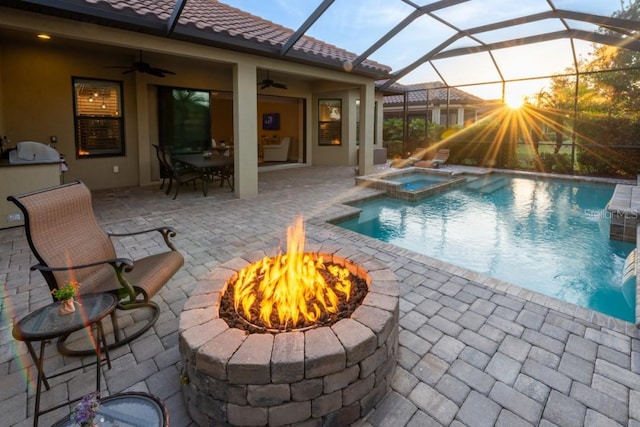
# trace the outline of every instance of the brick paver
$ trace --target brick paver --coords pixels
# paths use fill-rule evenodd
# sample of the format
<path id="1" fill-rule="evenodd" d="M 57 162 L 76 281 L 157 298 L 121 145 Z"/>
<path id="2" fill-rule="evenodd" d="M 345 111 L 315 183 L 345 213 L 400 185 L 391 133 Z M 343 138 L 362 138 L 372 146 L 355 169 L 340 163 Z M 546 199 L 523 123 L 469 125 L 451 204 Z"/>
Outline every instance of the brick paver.
<path id="1" fill-rule="evenodd" d="M 239 201 L 227 188 L 211 187 L 208 197 L 186 188 L 174 202 L 155 186 L 94 192 L 94 206 L 100 223 L 114 233 L 169 224 L 177 229 L 175 244 L 185 256 L 185 267 L 153 298 L 163 310 L 159 320 L 147 334 L 127 346 L 112 351 L 113 369 L 104 372 L 104 393 L 113 394 L 127 390 L 152 392 L 166 401 L 173 427 L 195 427 L 181 396 L 181 364 L 178 348 L 179 317 L 188 296 L 198 292 L 200 282 L 215 280 L 207 274 L 221 264 L 247 254 L 274 251 L 284 240 L 286 227 L 301 213 L 306 219 L 307 244 L 337 246 L 363 263 L 379 263 L 392 270 L 400 281 L 400 329 L 398 365 L 390 391 L 367 418 L 354 424 L 359 427 L 448 425 L 457 426 L 525 426 L 640 425 L 640 335 L 634 325 L 540 295 L 349 232 L 325 221 L 354 211 L 339 202 L 372 195 L 376 190 L 354 187 L 352 167 L 309 167 L 259 173 L 259 196 Z M 0 281 L 3 285 L 0 330 L 0 425 L 22 427 L 32 424 L 34 367 L 23 344 L 10 336 L 13 320 L 51 301 L 43 277 L 28 269 L 34 262 L 21 228 L 0 230 Z M 293 403 L 282 411 L 257 410 L 253 416 L 256 425 L 268 421 L 285 426 L 304 418 L 313 411 L 329 411 L 337 402 L 326 400 L 309 405 Z M 54 379 L 52 389 L 43 393 L 43 402 L 56 403 L 91 390 L 93 376 L 88 371 Z M 313 349 L 316 355 L 306 368 L 321 372 L 327 363 L 344 365 L 351 354 L 324 360 L 339 340 L 334 336 L 320 338 Z M 244 340 L 213 329 L 201 345 L 217 346 L 219 358 L 229 360 Z M 229 409 L 230 419 L 244 410 L 245 399 L 277 399 L 284 391 L 270 388 L 247 390 L 241 387 L 227 392 L 237 394 L 238 405 Z M 131 256 L 161 250 L 162 241 L 142 237 L 116 242 L 119 254 Z M 296 398 L 320 396 L 324 384 L 311 380 L 290 390 Z M 358 415 L 358 405 L 348 405 L 327 423 L 334 426 L 349 425 Z M 53 345 L 47 351 L 46 370 L 78 362 L 58 356 Z M 289 349 L 299 352 L 303 343 L 275 340 L 275 344 L 259 342 L 250 345 L 273 345 L 275 354 Z M 372 310 L 364 310 L 361 317 L 371 329 L 385 327 Z M 41 425 L 50 425 L 70 410 L 63 408 L 41 417 Z M 263 360 L 255 360 L 255 372 L 230 372 L 236 376 L 259 375 L 268 368 Z M 374 370 L 378 357 L 364 349 L 354 348 Z M 224 378 L 216 359 L 202 360 L 209 370 Z M 360 391 L 357 380 L 351 391 L 340 399 L 353 399 Z M 277 372 L 276 376 L 300 376 L 299 372 Z M 252 358 L 248 346 L 237 357 Z M 199 324 L 210 320 L 182 319 Z M 349 339 L 348 333 L 339 332 L 341 339 Z M 195 343 L 202 337 L 186 337 Z"/>

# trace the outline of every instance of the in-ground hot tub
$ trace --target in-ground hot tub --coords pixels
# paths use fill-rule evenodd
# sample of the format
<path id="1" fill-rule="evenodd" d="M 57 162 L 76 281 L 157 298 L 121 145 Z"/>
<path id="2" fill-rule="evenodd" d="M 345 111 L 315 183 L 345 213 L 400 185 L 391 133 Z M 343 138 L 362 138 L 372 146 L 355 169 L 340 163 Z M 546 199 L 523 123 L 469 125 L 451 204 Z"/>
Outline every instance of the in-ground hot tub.
<path id="1" fill-rule="evenodd" d="M 183 395 L 192 419 L 201 426 L 221 425 L 248 426 L 280 426 L 308 422 L 312 425 L 347 425 L 367 415 L 388 391 L 395 367 L 398 348 L 398 284 L 394 273 L 379 262 L 371 260 L 358 264 L 340 256 L 340 250 L 313 255 L 343 266 L 367 283 L 368 291 L 362 302 L 349 317 L 340 319 L 331 326 L 321 326 L 276 333 L 251 333 L 228 324 L 220 315 L 219 309 L 225 292 L 236 282 L 239 271 L 267 255 L 262 251 L 229 261 L 212 271 L 209 280 L 199 282 L 180 315 L 179 339 L 183 365 Z"/>
<path id="2" fill-rule="evenodd" d="M 467 181 L 465 177 L 446 171 L 412 167 L 410 168 L 366 176 L 356 177 L 356 186 L 362 186 L 385 190 L 388 196 L 391 197 L 409 201 L 417 201 L 453 188 L 465 185 Z"/>

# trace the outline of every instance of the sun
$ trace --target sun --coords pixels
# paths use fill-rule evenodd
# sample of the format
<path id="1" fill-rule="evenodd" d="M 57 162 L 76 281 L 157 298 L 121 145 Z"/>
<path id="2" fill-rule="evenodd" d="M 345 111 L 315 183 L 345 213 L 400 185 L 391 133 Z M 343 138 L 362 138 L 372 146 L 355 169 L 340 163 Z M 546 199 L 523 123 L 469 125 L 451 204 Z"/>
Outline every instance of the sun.
<path id="1" fill-rule="evenodd" d="M 521 108 L 524 102 L 524 97 L 520 96 L 517 96 L 513 97 L 505 98 L 505 104 L 512 109 L 516 109 Z"/>

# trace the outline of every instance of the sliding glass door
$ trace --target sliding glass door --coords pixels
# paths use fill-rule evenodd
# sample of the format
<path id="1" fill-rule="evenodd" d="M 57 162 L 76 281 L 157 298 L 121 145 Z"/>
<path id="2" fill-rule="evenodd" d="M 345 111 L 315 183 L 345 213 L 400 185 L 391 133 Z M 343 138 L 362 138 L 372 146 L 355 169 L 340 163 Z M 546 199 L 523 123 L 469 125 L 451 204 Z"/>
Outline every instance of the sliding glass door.
<path id="1" fill-rule="evenodd" d="M 210 95 L 209 91 L 204 91 L 188 89 L 182 89 L 167 87 L 158 87 L 159 121 L 159 144 L 174 153 L 201 152 L 209 148 L 211 143 L 211 116 Z"/>

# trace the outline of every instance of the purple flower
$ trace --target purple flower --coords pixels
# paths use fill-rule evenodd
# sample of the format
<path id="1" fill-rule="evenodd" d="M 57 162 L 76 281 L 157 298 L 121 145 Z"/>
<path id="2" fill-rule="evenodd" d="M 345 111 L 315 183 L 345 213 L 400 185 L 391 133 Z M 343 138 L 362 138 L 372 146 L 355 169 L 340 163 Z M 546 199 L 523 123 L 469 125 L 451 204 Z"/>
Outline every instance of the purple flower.
<path id="1" fill-rule="evenodd" d="M 72 414 L 73 421 L 82 427 L 92 427 L 94 419 L 100 407 L 99 395 L 98 391 L 84 396 L 83 397 Z"/>

